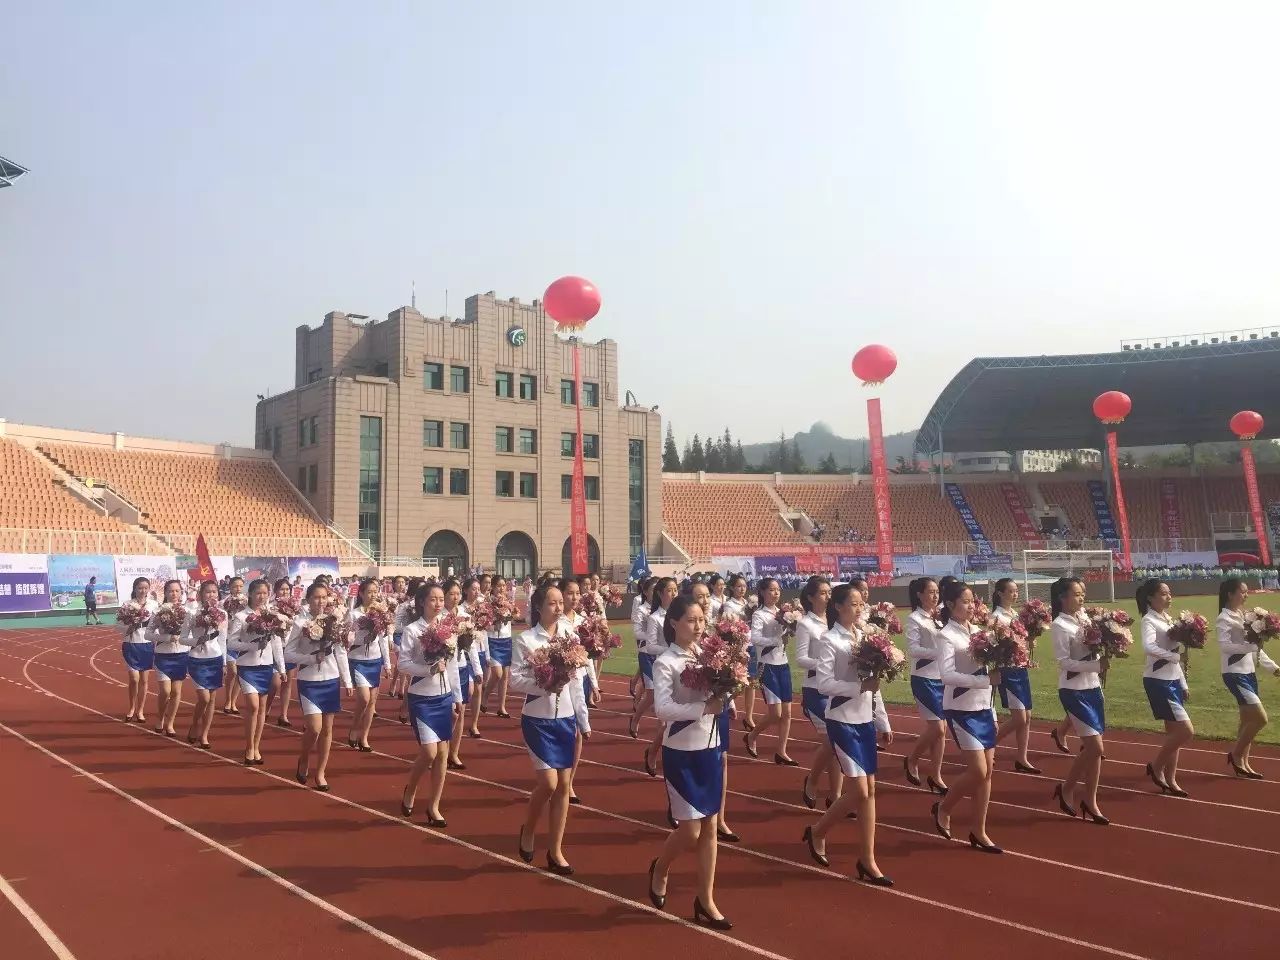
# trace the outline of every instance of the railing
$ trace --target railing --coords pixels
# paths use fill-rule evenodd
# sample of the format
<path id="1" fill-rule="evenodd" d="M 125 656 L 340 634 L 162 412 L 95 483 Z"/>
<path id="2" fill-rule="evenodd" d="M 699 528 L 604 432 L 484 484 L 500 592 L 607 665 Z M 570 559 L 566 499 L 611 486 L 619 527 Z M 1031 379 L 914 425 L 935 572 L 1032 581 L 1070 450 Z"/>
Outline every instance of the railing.
<path id="1" fill-rule="evenodd" d="M 0 528 L 0 552 L 10 553 L 104 555 L 163 555 L 166 551 L 163 543 L 147 533 L 128 531 L 96 531 L 17 528 Z"/>
<path id="2" fill-rule="evenodd" d="M 1251 512 L 1233 512 L 1215 512 L 1210 515 L 1210 527 L 1216 533 L 1240 533 L 1253 534 L 1255 529 Z"/>

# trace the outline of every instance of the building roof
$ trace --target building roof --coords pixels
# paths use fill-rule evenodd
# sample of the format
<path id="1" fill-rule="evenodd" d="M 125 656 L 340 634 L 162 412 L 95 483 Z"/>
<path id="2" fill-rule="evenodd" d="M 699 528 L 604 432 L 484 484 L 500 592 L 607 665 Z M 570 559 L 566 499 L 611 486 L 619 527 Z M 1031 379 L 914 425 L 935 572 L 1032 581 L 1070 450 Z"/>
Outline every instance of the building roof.
<path id="1" fill-rule="evenodd" d="M 1131 397 L 1134 410 L 1117 429 L 1123 446 L 1178 444 L 1233 440 L 1228 424 L 1234 413 L 1248 409 L 1261 413 L 1266 422 L 1262 437 L 1280 436 L 1280 335 L 1273 333 L 1253 339 L 1155 349 L 1129 349 L 1114 353 L 1029 357 L 989 357 L 973 359 L 951 380 L 934 403 L 916 437 L 916 451 L 926 455 L 940 451 L 1098 448 L 1103 445 L 1104 428 L 1092 414 L 1093 399 L 1102 392 L 1119 389 Z"/>

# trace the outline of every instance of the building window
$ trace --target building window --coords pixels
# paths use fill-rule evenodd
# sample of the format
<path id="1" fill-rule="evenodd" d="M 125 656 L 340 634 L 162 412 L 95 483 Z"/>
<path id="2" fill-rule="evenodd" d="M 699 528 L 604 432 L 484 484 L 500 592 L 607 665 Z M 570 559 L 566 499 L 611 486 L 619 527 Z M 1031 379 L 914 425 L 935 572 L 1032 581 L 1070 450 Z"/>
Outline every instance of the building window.
<path id="1" fill-rule="evenodd" d="M 450 445 L 452 449 L 469 449 L 469 424 L 462 422 L 451 422 L 450 439 Z"/>
<path id="2" fill-rule="evenodd" d="M 442 433 L 443 424 L 442 421 L 429 420 L 423 420 L 423 447 L 439 448 L 443 446 Z"/>
<path id="3" fill-rule="evenodd" d="M 531 401 L 536 400 L 537 388 L 537 376 L 530 374 L 521 374 L 519 378 L 519 400 Z"/>
<path id="4" fill-rule="evenodd" d="M 318 381 L 321 377 L 322 368 L 314 368 L 308 372 L 308 383 L 313 383 Z"/>
<path id="5" fill-rule="evenodd" d="M 462 366 L 450 366 L 450 390 L 454 393 L 469 393 L 469 368 Z"/>
<path id="6" fill-rule="evenodd" d="M 495 374 L 495 396 L 501 398 L 513 398 L 513 376 L 511 372 L 503 371 L 497 371 Z"/>
<path id="7" fill-rule="evenodd" d="M 629 552 L 632 558 L 638 555 L 644 547 L 645 537 L 645 459 L 644 440 L 630 439 L 628 443 L 628 501 L 629 523 Z"/>
<path id="8" fill-rule="evenodd" d="M 573 458 L 575 451 L 575 434 L 572 432 L 561 432 L 561 456 L 564 458 Z"/>
<path id="9" fill-rule="evenodd" d="M 451 495 L 457 495 L 464 496 L 468 494 L 469 490 L 469 471 L 464 468 L 451 468 L 449 476 L 449 491 Z"/>
<path id="10" fill-rule="evenodd" d="M 359 505 L 358 522 L 358 538 L 367 542 L 372 553 L 380 553 L 381 460 L 382 452 L 382 417 L 361 416 L 360 421 Z M 316 484 L 316 476 L 313 471 L 310 478 L 312 484 Z M 318 469 L 313 465 L 311 471 Z"/>
<path id="11" fill-rule="evenodd" d="M 316 493 L 318 489 L 318 464 L 313 464 L 307 467 L 308 473 L 307 482 L 308 492 L 312 494 Z"/>
<path id="12" fill-rule="evenodd" d="M 599 384 L 591 382 L 584 382 L 582 386 L 582 402 L 584 407 L 599 407 Z"/>
<path id="13" fill-rule="evenodd" d="M 567 500 L 571 499 L 572 493 L 572 474 L 561 474 L 561 500 Z"/>
<path id="14" fill-rule="evenodd" d="M 495 451 L 501 453 L 509 453 L 513 452 L 513 428 L 500 426 L 495 428 Z"/>
<path id="15" fill-rule="evenodd" d="M 318 417 L 311 417 L 299 420 L 299 447 L 307 447 L 318 443 Z"/>
<path id="16" fill-rule="evenodd" d="M 575 405 L 575 385 L 573 380 L 569 379 L 562 379 L 560 386 L 560 395 L 561 403 L 565 405 Z"/>
<path id="17" fill-rule="evenodd" d="M 307 476 L 305 466 L 300 466 L 298 469 L 297 486 L 300 492 L 307 494 Z"/>
<path id="18" fill-rule="evenodd" d="M 537 474 L 529 472 L 521 472 L 519 476 L 519 489 L 521 498 L 532 499 L 537 499 Z"/>
<path id="19" fill-rule="evenodd" d="M 537 454 L 537 430 L 530 428 L 520 428 L 519 433 L 519 452 L 523 454 Z"/>
<path id="20" fill-rule="evenodd" d="M 600 444 L 598 435 L 590 434 L 583 434 L 583 454 L 584 458 L 593 459 L 598 459 L 600 455 Z"/>
<path id="21" fill-rule="evenodd" d="M 598 501 L 600 497 L 600 478 L 596 476 L 584 476 L 584 498 L 588 501 Z M 561 499 L 568 500 L 572 498 L 572 474 L 561 475 Z"/>
<path id="22" fill-rule="evenodd" d="M 424 362 L 423 367 L 423 382 L 424 390 L 431 390 L 442 391 L 444 388 L 444 378 L 443 366 L 441 363 L 433 362 Z"/>
<path id="23" fill-rule="evenodd" d="M 274 456 L 279 456 L 282 448 L 282 428 L 276 425 L 272 430 L 272 435 L 271 448 Z"/>
<path id="24" fill-rule="evenodd" d="M 442 467 L 423 467 L 422 493 L 427 494 L 437 495 L 442 493 Z"/>
<path id="25" fill-rule="evenodd" d="M 513 472 L 507 471 L 498 471 L 495 475 L 495 493 L 497 497 L 504 498 L 510 498 L 514 496 L 514 476 Z"/>

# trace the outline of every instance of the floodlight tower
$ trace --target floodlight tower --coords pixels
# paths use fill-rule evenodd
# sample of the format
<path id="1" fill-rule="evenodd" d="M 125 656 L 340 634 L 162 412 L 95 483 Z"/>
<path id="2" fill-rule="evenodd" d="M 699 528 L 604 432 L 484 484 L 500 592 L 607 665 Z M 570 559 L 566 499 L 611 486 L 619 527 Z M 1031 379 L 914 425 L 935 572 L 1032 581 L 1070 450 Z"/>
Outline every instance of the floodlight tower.
<path id="1" fill-rule="evenodd" d="M 0 189 L 11 186 L 20 178 L 28 172 L 27 169 L 3 157 L 0 157 Z"/>

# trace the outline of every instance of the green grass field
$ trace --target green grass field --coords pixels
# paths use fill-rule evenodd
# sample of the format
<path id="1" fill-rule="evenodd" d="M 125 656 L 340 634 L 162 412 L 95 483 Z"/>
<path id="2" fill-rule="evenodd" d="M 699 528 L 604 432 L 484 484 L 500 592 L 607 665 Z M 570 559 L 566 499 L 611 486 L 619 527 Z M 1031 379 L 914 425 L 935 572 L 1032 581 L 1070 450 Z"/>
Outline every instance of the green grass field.
<path id="1" fill-rule="evenodd" d="M 1222 683 L 1212 625 L 1205 649 L 1192 652 L 1188 679 L 1191 697 L 1187 706 L 1198 737 L 1218 739 L 1235 739 L 1239 708 Z M 1108 727 L 1161 731 L 1163 724 L 1152 718 L 1141 680 L 1144 660 L 1135 623 L 1135 656 L 1113 662 L 1106 685 L 1106 709 Z M 1031 672 L 1034 702 L 1033 714 L 1039 719 L 1057 721 L 1063 714 L 1057 695 L 1057 673 L 1045 634 L 1038 653 L 1039 666 Z M 1280 678 L 1259 674 L 1259 692 L 1273 720 L 1258 737 L 1259 742 L 1280 743 Z M 616 624 L 625 644 L 606 662 L 606 673 L 632 674 L 637 666 L 630 624 Z M 1212 624 L 1218 613 L 1216 597 L 1174 598 L 1173 613 L 1186 609 L 1204 615 Z M 887 702 L 904 704 L 913 702 L 908 683 L 900 680 L 883 688 Z M 1280 611 L 1280 595 L 1261 594 L 1251 597 L 1250 604 Z M 1130 601 L 1114 605 L 1137 618 L 1136 604 Z M 797 699 L 802 677 L 793 663 L 793 678 Z"/>

